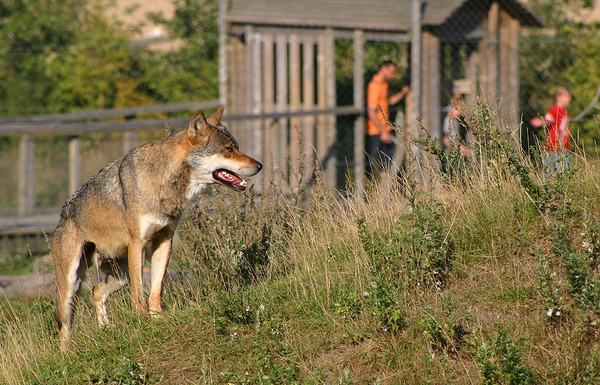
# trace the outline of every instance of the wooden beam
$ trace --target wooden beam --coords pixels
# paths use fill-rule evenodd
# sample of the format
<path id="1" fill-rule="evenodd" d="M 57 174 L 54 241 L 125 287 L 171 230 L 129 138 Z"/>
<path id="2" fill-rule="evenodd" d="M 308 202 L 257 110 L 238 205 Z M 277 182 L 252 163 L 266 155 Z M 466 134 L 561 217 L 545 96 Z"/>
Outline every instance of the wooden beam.
<path id="1" fill-rule="evenodd" d="M 327 71 L 326 78 L 327 83 L 326 90 L 327 94 L 326 99 L 327 108 L 332 108 L 336 107 L 337 101 L 335 63 L 335 32 L 331 29 L 327 29 L 325 33 L 324 51 L 325 69 Z M 326 128 L 327 155 L 332 154 L 329 159 L 325 173 L 325 179 L 329 185 L 334 186 L 337 180 L 336 176 L 337 172 L 337 160 L 333 155 L 332 148 L 336 141 L 336 123 L 337 121 L 335 113 L 328 116 Z"/>
<path id="2" fill-rule="evenodd" d="M 508 78 L 506 82 L 508 88 L 507 93 L 508 104 L 506 104 L 508 120 L 511 130 L 516 130 L 520 120 L 519 101 L 519 21 L 504 11 L 504 23 L 506 23 L 506 37 L 507 53 L 508 57 L 506 61 L 503 61 L 504 65 L 508 66 Z"/>
<path id="3" fill-rule="evenodd" d="M 262 34 L 254 32 L 251 36 L 250 42 L 251 58 L 251 69 L 252 73 L 249 79 L 251 79 L 251 104 L 250 111 L 254 114 L 259 114 L 263 112 L 263 78 L 262 49 L 263 41 Z M 250 131 L 247 136 L 248 142 L 243 142 L 249 144 L 250 148 L 249 154 L 257 159 L 263 159 L 263 153 L 262 141 L 263 127 L 260 121 L 254 121 L 249 125 Z"/>
<path id="4" fill-rule="evenodd" d="M 72 196 L 81 185 L 81 162 L 80 145 L 81 141 L 79 137 L 76 137 L 70 140 L 69 147 L 69 192 Z"/>
<path id="5" fill-rule="evenodd" d="M 365 159 L 365 123 L 364 114 L 360 114 L 354 122 L 354 162 L 353 173 L 355 194 L 360 197 L 364 196 L 364 181 L 365 177 L 364 173 Z M 364 46 L 365 44 L 364 31 L 360 30 L 354 30 L 354 37 L 354 107 L 360 110 L 364 109 L 365 103 L 365 87 L 363 78 L 364 76 Z"/>
<path id="6" fill-rule="evenodd" d="M 28 135 L 22 135 L 20 142 L 19 162 L 18 166 L 19 170 L 18 193 L 18 214 L 23 215 L 32 213 L 35 207 L 35 196 L 34 192 L 35 174 L 35 143 L 33 138 Z"/>
<path id="7" fill-rule="evenodd" d="M 288 110 L 288 85 L 289 81 L 288 62 L 288 36 L 279 33 L 276 38 L 276 81 L 277 85 L 276 96 L 276 112 L 283 113 Z M 285 181 L 289 181 L 289 172 L 288 168 L 289 156 L 289 151 L 288 130 L 289 120 L 284 114 L 278 118 L 278 124 L 277 133 L 278 139 L 277 144 L 279 148 L 278 155 L 276 162 L 276 174 L 282 176 Z M 282 183 L 282 186 L 286 186 L 286 183 Z"/>
<path id="8" fill-rule="evenodd" d="M 229 105 L 229 84 L 228 57 L 227 39 L 228 33 L 228 24 L 226 21 L 226 17 L 228 9 L 227 5 L 228 1 L 226 0 L 219 0 L 219 16 L 218 20 L 219 26 L 219 102 L 227 109 Z"/>
<path id="9" fill-rule="evenodd" d="M 315 57 L 314 48 L 315 41 L 313 36 L 302 36 L 302 75 L 303 100 L 302 105 L 305 110 L 315 108 L 315 74 L 314 61 Z M 314 166 L 314 155 L 316 143 L 314 130 L 315 126 L 315 120 L 314 116 L 306 116 L 303 120 L 302 126 L 303 126 L 302 132 L 304 143 L 304 163 L 307 170 L 313 170 Z"/>
<path id="10" fill-rule="evenodd" d="M 468 104 L 474 105 L 476 102 L 478 87 L 477 71 L 480 60 L 480 55 L 477 49 L 471 49 L 466 64 L 465 77 L 471 84 L 472 88 L 470 93 L 466 95 L 465 100 Z"/>
<path id="11" fill-rule="evenodd" d="M 263 50 L 262 54 L 263 72 L 263 111 L 266 113 L 271 113 L 275 111 L 275 67 L 274 36 L 266 33 L 263 37 Z M 274 154 L 276 154 L 278 146 L 276 145 L 278 136 L 277 135 L 278 128 L 273 119 L 269 118 L 264 120 L 264 141 L 263 145 L 265 150 L 263 161 L 265 168 L 262 174 L 263 184 L 267 183 L 267 178 L 272 176 L 270 174 L 276 158 Z"/>
<path id="12" fill-rule="evenodd" d="M 423 75 L 422 68 L 422 18 L 423 12 L 421 0 L 411 0 L 411 88 L 411 92 L 407 101 L 407 109 L 410 124 L 409 129 L 414 138 L 420 138 L 420 130 L 418 120 L 422 115 L 422 80 Z M 423 183 L 423 178 L 421 166 L 422 154 L 421 150 L 414 144 L 411 149 L 416 161 L 412 164 L 415 177 L 419 183 Z"/>
<path id="13" fill-rule="evenodd" d="M 327 102 L 328 72 L 326 58 L 326 38 L 324 34 L 321 34 L 317 40 L 317 105 L 319 109 L 323 109 L 327 108 Z M 321 169 L 325 169 L 326 158 L 328 151 L 327 128 L 328 122 L 328 118 L 325 114 L 318 117 L 317 134 L 317 152 L 319 159 Z"/>
<path id="14" fill-rule="evenodd" d="M 441 89 L 440 48 L 440 41 L 437 36 L 429 32 L 423 32 L 423 76 L 422 98 L 423 122 L 430 135 L 434 138 L 439 139 L 441 135 L 441 103 L 439 90 Z"/>
<path id="15" fill-rule="evenodd" d="M 30 116 L 10 117 L 0 117 L 0 132 L 10 130 L 10 127 L 21 124 L 25 124 L 29 125 L 40 124 L 97 120 L 142 115 L 168 113 L 209 109 L 216 109 L 220 104 L 220 100 L 209 100 L 211 101 L 165 104 L 123 108 L 94 110 L 89 111 L 58 114 L 34 115 Z"/>
<path id="16" fill-rule="evenodd" d="M 292 34 L 289 41 L 289 50 L 290 86 L 290 111 L 297 111 L 301 109 L 301 67 L 300 40 L 298 35 Z M 290 147 L 289 160 L 292 168 L 290 178 L 292 188 L 298 187 L 300 182 L 298 174 L 304 170 L 300 170 L 301 165 L 300 154 L 300 134 L 302 120 L 295 117 L 291 119 L 290 136 Z"/>
<path id="17" fill-rule="evenodd" d="M 497 2 L 493 2 L 488 13 L 486 23 L 486 36 L 482 41 L 481 45 L 482 63 L 482 77 L 480 80 L 484 97 L 491 99 L 496 98 L 496 94 L 499 90 L 498 75 L 498 63 L 499 59 L 498 42 L 499 6 Z"/>

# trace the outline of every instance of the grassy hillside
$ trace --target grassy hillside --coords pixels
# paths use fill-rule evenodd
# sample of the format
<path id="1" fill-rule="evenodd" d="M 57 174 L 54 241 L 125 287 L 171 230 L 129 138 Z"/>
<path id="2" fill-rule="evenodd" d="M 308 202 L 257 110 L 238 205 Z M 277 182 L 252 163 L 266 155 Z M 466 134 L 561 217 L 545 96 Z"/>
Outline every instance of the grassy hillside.
<path id="1" fill-rule="evenodd" d="M 598 165 L 574 156 L 571 169 L 543 177 L 514 147 L 509 137 L 497 130 L 484 107 L 468 114 L 475 138 L 471 161 L 448 176 L 426 171 L 424 185 L 404 180 L 390 187 L 369 189 L 366 198 L 342 198 L 318 186 L 309 192 L 286 197 L 274 186 L 266 188 L 260 198 L 216 189 L 182 225 L 180 244 L 172 265 L 186 272 L 184 281 L 169 284 L 165 293 L 165 317 L 155 320 L 135 318 L 130 309 L 128 293 L 124 291 L 110 300 L 109 309 L 112 326 L 99 330 L 86 293 L 79 307 L 74 328 L 75 343 L 71 352 L 61 355 L 53 325 L 52 299 L 42 298 L 31 304 L 14 304 L 0 316 L 0 383 L 13 384 L 510 384 L 595 384 L 600 382 L 600 171 Z M 425 149 L 431 144 L 424 139 L 420 144 Z"/>

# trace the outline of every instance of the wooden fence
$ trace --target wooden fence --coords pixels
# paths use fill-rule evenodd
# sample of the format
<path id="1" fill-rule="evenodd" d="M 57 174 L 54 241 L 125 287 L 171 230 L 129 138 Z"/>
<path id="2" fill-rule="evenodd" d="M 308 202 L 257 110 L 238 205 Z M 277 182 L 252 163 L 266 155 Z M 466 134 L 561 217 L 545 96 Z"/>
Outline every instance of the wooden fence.
<path id="1" fill-rule="evenodd" d="M 36 172 L 34 159 L 35 155 L 36 138 L 42 136 L 69 136 L 68 176 L 70 195 L 81 185 L 81 136 L 86 134 L 118 132 L 123 134 L 123 154 L 138 145 L 137 132 L 165 128 L 180 129 L 187 126 L 191 114 L 184 118 L 166 118 L 166 114 L 198 110 L 212 110 L 220 105 L 218 101 L 176 104 L 93 111 L 79 113 L 0 118 L 0 137 L 18 136 L 19 147 L 16 167 L 18 171 L 17 207 L 0 210 L 0 238 L 20 238 L 35 234 L 50 233 L 58 223 L 59 207 L 37 207 L 36 202 L 36 187 L 34 181 Z M 321 143 L 335 136 L 336 126 L 320 126 L 318 122 L 335 120 L 339 116 L 353 116 L 355 122 L 362 122 L 362 111 L 352 106 L 266 113 L 227 115 L 227 110 L 223 120 L 240 142 L 243 150 L 265 163 L 265 169 L 257 183 L 259 188 L 273 173 L 268 172 L 273 165 L 266 162 L 283 162 L 313 169 L 315 160 L 308 157 L 313 164 L 297 165 L 298 160 L 276 159 L 271 152 L 285 146 L 281 153 L 289 155 L 302 153 L 315 143 Z M 316 154 L 323 167 L 335 168 L 333 162 L 329 162 L 334 144 L 330 144 L 330 148 L 322 154 Z M 291 167 L 277 167 L 277 173 L 289 182 L 293 171 Z M 314 130 L 307 130 L 303 127 L 293 127 L 291 122 L 309 122 Z M 301 141 L 291 133 L 296 130 L 311 133 Z M 354 162 L 352 173 L 362 173 L 363 161 Z M 249 121 L 259 122 L 251 125 L 255 131 L 258 126 L 260 132 L 245 133 Z M 328 173 L 330 179 L 327 183 L 335 185 L 337 177 L 335 171 Z M 150 116 L 165 113 L 164 119 L 143 119 L 143 115 Z M 259 142 L 246 143 L 244 137 L 259 137 Z M 288 121 L 287 126 L 274 126 L 273 122 Z M 283 132 L 272 136 L 273 128 Z M 354 152 L 354 147 L 343 151 Z M 316 117 L 330 117 L 324 120 Z"/>

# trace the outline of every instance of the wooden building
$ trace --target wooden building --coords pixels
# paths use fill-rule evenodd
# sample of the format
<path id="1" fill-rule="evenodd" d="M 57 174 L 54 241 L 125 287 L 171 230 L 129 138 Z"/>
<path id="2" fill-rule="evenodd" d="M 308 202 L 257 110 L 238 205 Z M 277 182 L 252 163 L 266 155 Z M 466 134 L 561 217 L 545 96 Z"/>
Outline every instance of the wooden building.
<path id="1" fill-rule="evenodd" d="M 235 123 L 256 156 L 264 160 L 268 169 L 273 165 L 275 173 L 294 184 L 294 173 L 298 168 L 314 164 L 316 155 L 330 181 L 338 180 L 336 168 L 328 164 L 336 136 L 336 116 L 355 113 L 353 161 L 348 173 L 359 187 L 362 183 L 364 114 L 365 92 L 363 47 L 367 41 L 386 41 L 405 42 L 411 49 L 411 82 L 413 88 L 411 106 L 407 121 L 413 121 L 418 114 L 433 137 L 439 137 L 443 103 L 442 96 L 452 92 L 452 79 L 469 101 L 478 93 L 500 100 L 502 118 L 515 127 L 518 121 L 519 63 L 519 35 L 521 26 L 541 26 L 540 22 L 520 0 L 419 0 L 421 11 L 411 12 L 411 0 L 222 0 L 222 50 L 221 99 L 228 107 L 228 114 L 263 115 L 263 119 L 253 119 Z M 352 39 L 354 78 L 353 103 L 349 106 L 338 106 L 336 100 L 335 39 Z M 304 115 L 301 111 L 315 111 L 319 114 Z M 418 26 L 418 34 L 411 33 L 412 26 Z"/>

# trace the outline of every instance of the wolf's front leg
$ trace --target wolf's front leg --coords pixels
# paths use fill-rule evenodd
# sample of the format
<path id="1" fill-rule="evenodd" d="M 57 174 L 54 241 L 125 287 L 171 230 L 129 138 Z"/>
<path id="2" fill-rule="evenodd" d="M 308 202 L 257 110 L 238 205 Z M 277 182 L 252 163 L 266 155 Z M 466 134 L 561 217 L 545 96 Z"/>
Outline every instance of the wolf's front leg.
<path id="1" fill-rule="evenodd" d="M 131 239 L 128 246 L 128 263 L 130 278 L 132 306 L 136 313 L 147 315 L 147 309 L 146 300 L 144 295 L 143 278 L 143 250 L 145 242 L 139 239 Z"/>
<path id="2" fill-rule="evenodd" d="M 172 246 L 172 238 L 166 238 L 159 241 L 154 241 L 158 243 L 152 255 L 151 262 L 151 289 L 149 299 L 149 306 L 150 316 L 159 316 L 162 311 L 162 291 L 164 278 L 170 258 Z"/>

